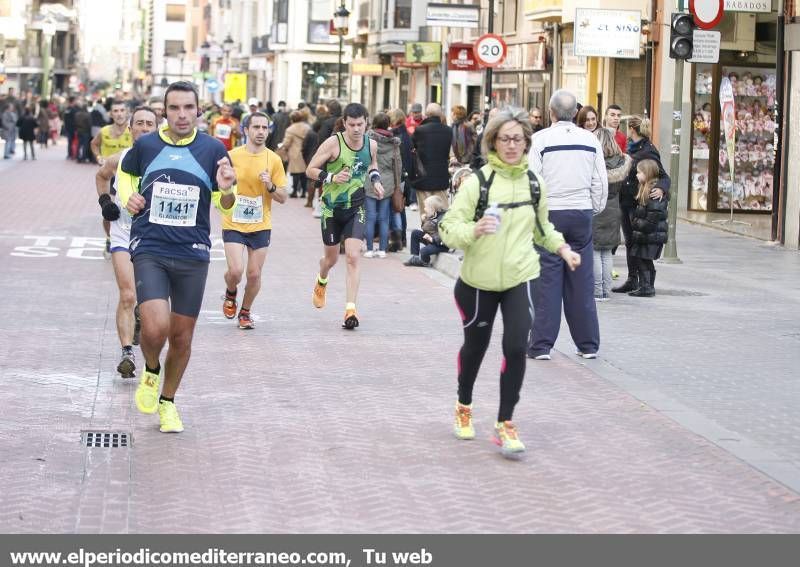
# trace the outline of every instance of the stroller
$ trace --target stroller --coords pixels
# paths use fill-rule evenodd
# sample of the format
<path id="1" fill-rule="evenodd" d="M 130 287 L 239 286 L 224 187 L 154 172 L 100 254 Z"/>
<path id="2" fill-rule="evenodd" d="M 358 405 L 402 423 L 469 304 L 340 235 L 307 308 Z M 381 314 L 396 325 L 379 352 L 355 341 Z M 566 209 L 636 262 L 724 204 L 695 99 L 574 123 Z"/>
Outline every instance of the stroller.
<path id="1" fill-rule="evenodd" d="M 450 171 L 450 184 L 448 190 L 448 204 L 452 204 L 453 201 L 461 185 L 469 176 L 473 174 L 473 170 L 467 165 L 457 163 L 451 164 Z"/>

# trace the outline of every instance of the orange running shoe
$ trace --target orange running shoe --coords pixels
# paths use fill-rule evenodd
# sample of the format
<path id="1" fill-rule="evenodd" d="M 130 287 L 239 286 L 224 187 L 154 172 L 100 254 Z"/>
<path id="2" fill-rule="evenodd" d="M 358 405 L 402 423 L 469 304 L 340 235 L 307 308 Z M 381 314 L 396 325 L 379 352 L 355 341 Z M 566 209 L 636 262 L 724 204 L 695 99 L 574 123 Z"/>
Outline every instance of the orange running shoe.
<path id="1" fill-rule="evenodd" d="M 343 329 L 352 330 L 359 326 L 359 321 L 355 309 L 348 309 L 345 313 L 344 321 L 342 325 Z"/>
<path id="2" fill-rule="evenodd" d="M 327 283 L 325 284 L 320 283 L 318 277 L 313 290 L 312 297 L 312 302 L 314 306 L 319 309 L 323 308 L 326 303 L 326 291 Z"/>
<path id="3" fill-rule="evenodd" d="M 255 328 L 255 324 L 251 318 L 249 310 L 245 310 L 241 309 L 239 313 L 238 318 L 239 328 L 247 330 Z"/>
<path id="4" fill-rule="evenodd" d="M 227 291 L 224 296 L 223 308 L 223 312 L 224 316 L 228 319 L 232 319 L 236 317 L 236 312 L 238 304 L 234 296 L 229 295 Z"/>

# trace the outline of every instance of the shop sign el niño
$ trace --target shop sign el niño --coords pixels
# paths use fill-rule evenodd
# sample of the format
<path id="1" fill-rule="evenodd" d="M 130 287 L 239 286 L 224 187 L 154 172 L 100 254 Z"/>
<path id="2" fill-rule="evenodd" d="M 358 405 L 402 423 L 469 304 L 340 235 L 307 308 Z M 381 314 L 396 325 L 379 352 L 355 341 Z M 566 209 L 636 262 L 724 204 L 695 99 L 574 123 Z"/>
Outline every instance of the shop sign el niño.
<path id="1" fill-rule="evenodd" d="M 641 13 L 636 10 L 600 10 L 577 8 L 575 17 L 574 46 L 575 55 L 580 56 L 638 59 L 640 55 L 641 31 Z"/>

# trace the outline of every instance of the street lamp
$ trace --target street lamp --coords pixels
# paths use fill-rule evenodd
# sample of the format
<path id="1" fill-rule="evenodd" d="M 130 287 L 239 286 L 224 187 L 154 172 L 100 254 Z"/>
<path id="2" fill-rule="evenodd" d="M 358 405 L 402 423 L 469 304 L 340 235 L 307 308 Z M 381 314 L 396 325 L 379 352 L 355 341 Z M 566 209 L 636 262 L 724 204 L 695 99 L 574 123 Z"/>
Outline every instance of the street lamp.
<path id="1" fill-rule="evenodd" d="M 56 25 L 51 16 L 49 15 L 42 21 L 41 29 L 44 41 L 44 45 L 42 49 L 42 58 L 43 76 L 41 86 L 41 94 L 43 100 L 48 100 L 50 96 L 50 73 L 51 61 L 52 39 L 56 32 Z"/>
<path id="2" fill-rule="evenodd" d="M 223 42 L 223 48 L 225 56 L 225 69 L 226 73 L 229 72 L 230 63 L 229 62 L 230 51 L 231 51 L 234 45 L 234 42 L 229 33 Z"/>
<path id="3" fill-rule="evenodd" d="M 179 80 L 182 80 L 184 75 L 184 59 L 187 54 L 187 53 L 184 47 L 182 47 L 180 51 L 178 53 L 180 64 L 180 71 Z"/>
<path id="4" fill-rule="evenodd" d="M 334 14 L 334 29 L 339 37 L 338 81 L 337 97 L 341 99 L 343 96 L 342 91 L 343 69 L 342 59 L 343 55 L 343 36 L 348 33 L 348 28 L 350 12 L 347 9 L 343 2 Z"/>

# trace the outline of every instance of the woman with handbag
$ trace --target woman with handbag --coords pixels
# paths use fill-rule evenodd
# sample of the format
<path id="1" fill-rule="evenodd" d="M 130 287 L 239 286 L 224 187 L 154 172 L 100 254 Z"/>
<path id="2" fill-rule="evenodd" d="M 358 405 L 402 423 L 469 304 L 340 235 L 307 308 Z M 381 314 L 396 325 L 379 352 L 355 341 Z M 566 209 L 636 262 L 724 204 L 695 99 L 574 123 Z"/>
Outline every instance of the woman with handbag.
<path id="1" fill-rule="evenodd" d="M 368 178 L 365 182 L 366 199 L 365 203 L 366 213 L 366 222 L 365 235 L 367 247 L 364 257 L 369 258 L 375 257 L 385 258 L 388 247 L 390 216 L 393 197 L 396 190 L 400 190 L 400 176 L 402 169 L 402 162 L 400 152 L 400 139 L 394 136 L 389 128 L 390 124 L 389 116 L 384 113 L 379 113 L 374 117 L 372 128 L 368 133 L 369 138 L 377 141 L 377 163 L 384 190 L 383 199 L 378 197 Z M 374 253 L 373 244 L 376 221 L 379 228 L 379 249 Z"/>

